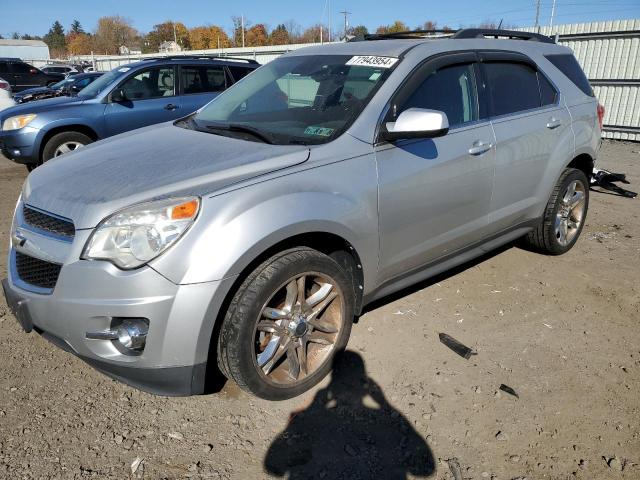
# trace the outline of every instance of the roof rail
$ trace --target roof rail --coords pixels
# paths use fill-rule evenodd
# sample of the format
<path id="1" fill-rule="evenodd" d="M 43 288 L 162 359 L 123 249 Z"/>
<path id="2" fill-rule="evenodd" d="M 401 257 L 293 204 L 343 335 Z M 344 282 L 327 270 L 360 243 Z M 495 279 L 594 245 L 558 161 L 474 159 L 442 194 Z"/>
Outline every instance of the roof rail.
<path id="1" fill-rule="evenodd" d="M 361 38 L 356 37 L 350 41 L 359 41 L 364 40 L 368 41 L 372 40 L 393 39 L 410 39 L 434 37 L 435 38 L 441 38 L 452 35 L 456 32 L 453 30 L 438 30 L 434 29 L 428 30 L 422 30 L 418 30 L 373 34 L 368 34 Z"/>
<path id="2" fill-rule="evenodd" d="M 248 59 L 235 57 L 229 56 L 231 57 L 216 55 L 211 55 L 204 54 L 200 55 L 176 55 L 157 57 L 149 57 L 139 59 L 142 61 L 156 60 L 154 61 L 176 60 L 180 60 L 184 59 L 191 60 L 197 59 L 210 60 L 219 60 L 237 62 L 243 62 L 251 64 L 258 64 L 260 63 L 253 59 Z"/>
<path id="3" fill-rule="evenodd" d="M 552 38 L 541 34 L 531 32 L 495 29 L 471 28 L 458 30 L 451 38 L 458 39 L 473 39 L 490 37 L 491 38 L 503 38 L 523 40 L 543 42 L 544 43 L 555 43 Z"/>
<path id="4" fill-rule="evenodd" d="M 455 31 L 453 30 L 417 30 L 387 33 L 373 34 L 365 35 L 364 38 L 355 38 L 349 41 L 364 41 L 391 39 L 418 39 L 431 38 L 435 39 L 442 38 L 465 39 L 492 38 L 502 38 L 535 41 L 546 43 L 555 43 L 552 38 L 536 33 L 530 32 L 495 29 L 467 28 Z"/>

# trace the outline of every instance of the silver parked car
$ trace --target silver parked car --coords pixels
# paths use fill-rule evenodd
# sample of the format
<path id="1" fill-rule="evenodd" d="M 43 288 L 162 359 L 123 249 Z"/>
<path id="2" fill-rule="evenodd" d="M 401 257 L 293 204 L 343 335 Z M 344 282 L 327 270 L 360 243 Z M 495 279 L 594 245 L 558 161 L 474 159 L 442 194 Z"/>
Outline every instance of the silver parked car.
<path id="1" fill-rule="evenodd" d="M 292 52 L 256 70 L 197 112 L 178 121 L 148 127 L 109 138 L 46 163 L 29 175 L 17 204 L 11 235 L 8 279 L 2 282 L 9 305 L 26 331 L 33 330 L 107 374 L 144 390 L 169 395 L 203 393 L 208 372 L 217 367 L 242 388 L 264 399 L 285 399 L 309 389 L 329 372 L 335 353 L 346 346 L 352 323 L 368 303 L 519 238 L 543 253 L 557 255 L 572 249 L 584 225 L 589 198 L 588 181 L 600 143 L 601 109 L 571 51 L 540 35 L 506 31 L 460 30 L 450 38 L 432 39 L 418 33 L 374 36 L 362 41 L 311 47 Z"/>

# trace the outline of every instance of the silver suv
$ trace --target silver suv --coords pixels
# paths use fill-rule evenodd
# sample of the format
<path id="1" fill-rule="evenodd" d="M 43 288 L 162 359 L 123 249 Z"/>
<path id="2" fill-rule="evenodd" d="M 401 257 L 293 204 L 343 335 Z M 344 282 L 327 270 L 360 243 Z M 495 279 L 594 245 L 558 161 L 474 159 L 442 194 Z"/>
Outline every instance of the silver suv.
<path id="1" fill-rule="evenodd" d="M 588 181 L 600 142 L 598 103 L 571 51 L 542 36 L 522 32 L 461 30 L 449 38 L 433 39 L 414 33 L 370 37 L 365 41 L 311 47 L 289 53 L 255 71 L 194 114 L 180 120 L 122 134 L 54 159 L 30 173 L 17 204 L 11 235 L 8 279 L 2 282 L 9 305 L 26 331 L 33 330 L 109 375 L 144 390 L 167 396 L 203 393 L 208 373 L 218 368 L 242 388 L 264 399 L 286 399 L 309 389 L 329 372 L 335 353 L 346 346 L 353 321 L 370 302 L 522 237 L 529 246 L 552 256 L 572 249 L 583 227 L 589 199 Z"/>

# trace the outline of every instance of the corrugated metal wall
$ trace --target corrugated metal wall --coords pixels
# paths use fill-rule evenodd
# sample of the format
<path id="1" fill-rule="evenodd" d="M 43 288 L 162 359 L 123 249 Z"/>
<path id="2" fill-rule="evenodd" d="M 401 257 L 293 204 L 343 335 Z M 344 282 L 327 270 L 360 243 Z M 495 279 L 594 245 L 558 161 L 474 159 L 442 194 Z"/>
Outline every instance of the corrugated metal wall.
<path id="1" fill-rule="evenodd" d="M 640 19 L 560 25 L 551 28 L 547 27 L 540 28 L 540 33 L 551 36 L 559 35 L 559 43 L 571 48 L 593 86 L 596 96 L 605 107 L 604 129 L 603 136 L 610 138 L 640 141 Z M 521 30 L 533 30 L 532 26 Z"/>

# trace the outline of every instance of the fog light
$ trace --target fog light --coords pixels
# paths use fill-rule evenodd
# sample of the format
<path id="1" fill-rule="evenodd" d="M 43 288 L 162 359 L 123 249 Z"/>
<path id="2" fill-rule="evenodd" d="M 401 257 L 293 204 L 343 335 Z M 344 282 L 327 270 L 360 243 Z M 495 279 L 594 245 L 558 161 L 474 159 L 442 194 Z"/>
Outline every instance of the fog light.
<path id="1" fill-rule="evenodd" d="M 144 318 L 114 318 L 112 321 L 111 329 L 105 331 L 91 332 L 86 332 L 86 338 L 97 340 L 111 340 L 120 350 L 124 349 L 124 353 L 140 353 L 144 350 L 148 331 L 149 321 Z"/>

